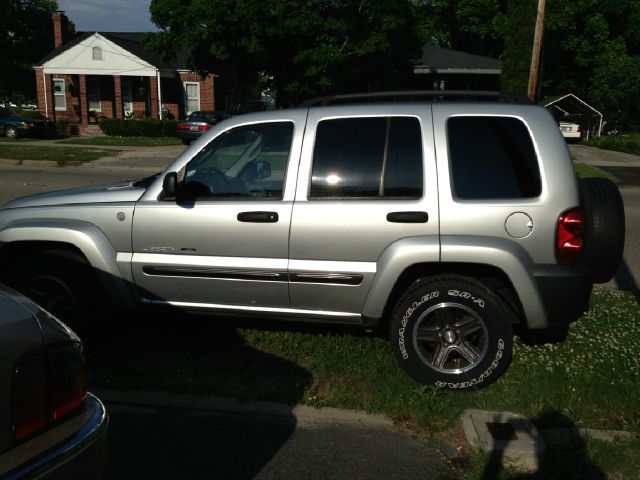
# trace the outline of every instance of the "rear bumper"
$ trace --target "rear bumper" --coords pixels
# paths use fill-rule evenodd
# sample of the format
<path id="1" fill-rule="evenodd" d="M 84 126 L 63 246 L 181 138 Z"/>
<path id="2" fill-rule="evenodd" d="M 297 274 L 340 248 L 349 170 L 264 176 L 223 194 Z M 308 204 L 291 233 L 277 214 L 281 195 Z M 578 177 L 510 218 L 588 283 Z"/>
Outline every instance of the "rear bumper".
<path id="1" fill-rule="evenodd" d="M 579 318 L 587 309 L 593 285 L 592 277 L 586 268 L 580 265 L 572 266 L 544 265 L 535 268 L 534 275 L 543 303 L 547 317 L 548 327 L 565 326 Z"/>
<path id="2" fill-rule="evenodd" d="M 84 410 L 61 424 L 0 455 L 0 476 L 3 480 L 27 478 L 34 478 L 51 480 L 79 478 L 88 479 L 101 479 L 103 474 L 106 455 L 106 437 L 108 418 L 103 404 L 93 395 L 87 394 Z"/>

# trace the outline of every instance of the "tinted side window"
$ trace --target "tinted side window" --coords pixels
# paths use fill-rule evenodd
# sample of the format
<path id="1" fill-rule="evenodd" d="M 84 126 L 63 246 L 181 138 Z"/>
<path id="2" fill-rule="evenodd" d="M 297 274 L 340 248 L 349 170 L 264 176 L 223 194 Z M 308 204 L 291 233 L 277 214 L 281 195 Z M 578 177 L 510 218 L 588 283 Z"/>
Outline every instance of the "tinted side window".
<path id="1" fill-rule="evenodd" d="M 461 199 L 531 198 L 541 194 L 541 178 L 537 159 L 531 138 L 525 125 L 518 119 L 506 117 L 451 117 L 447 123 L 447 131 L 452 182 L 455 195 Z"/>
<path id="2" fill-rule="evenodd" d="M 377 117 L 328 120 L 320 122 L 317 127 L 313 163 L 310 198 L 419 198 L 422 194 L 423 181 L 421 135 L 419 120 L 412 117 Z"/>
<path id="3" fill-rule="evenodd" d="M 190 198 L 215 197 L 281 198 L 293 134 L 293 124 L 288 122 L 264 123 L 235 128 L 215 138 L 196 155 L 186 167 L 181 195 Z"/>

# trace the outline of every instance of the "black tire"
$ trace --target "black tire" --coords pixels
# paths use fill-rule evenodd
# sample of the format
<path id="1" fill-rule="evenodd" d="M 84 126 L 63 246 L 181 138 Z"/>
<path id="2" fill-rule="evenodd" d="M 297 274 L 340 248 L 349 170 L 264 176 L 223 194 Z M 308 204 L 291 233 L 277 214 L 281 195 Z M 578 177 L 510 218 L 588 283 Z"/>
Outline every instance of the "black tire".
<path id="1" fill-rule="evenodd" d="M 590 270 L 594 283 L 606 283 L 613 278 L 622 259 L 625 235 L 625 217 L 623 200 L 617 187 L 610 179 L 600 178 L 589 178 L 580 180 L 580 192 L 584 218 L 584 225 L 583 246 L 581 254 L 581 261 Z"/>
<path id="2" fill-rule="evenodd" d="M 485 387 L 498 378 L 507 368 L 512 355 L 513 335 L 512 316 L 499 298 L 483 285 L 467 277 L 454 276 L 421 279 L 415 282 L 399 300 L 392 316 L 390 338 L 395 357 L 402 368 L 409 376 L 418 382 L 452 390 L 475 390 Z"/>
<path id="3" fill-rule="evenodd" d="M 7 283 L 15 289 L 31 299 L 47 311 L 55 316 L 78 333 L 86 334 L 91 321 L 104 312 L 104 299 L 101 294 L 103 292 L 94 273 L 83 257 L 70 251 L 39 252 L 26 258 L 21 258 L 11 266 L 5 277 Z"/>
<path id="4" fill-rule="evenodd" d="M 184 139 L 181 140 L 184 145 L 190 145 L 191 143 L 191 139 L 182 138 Z"/>

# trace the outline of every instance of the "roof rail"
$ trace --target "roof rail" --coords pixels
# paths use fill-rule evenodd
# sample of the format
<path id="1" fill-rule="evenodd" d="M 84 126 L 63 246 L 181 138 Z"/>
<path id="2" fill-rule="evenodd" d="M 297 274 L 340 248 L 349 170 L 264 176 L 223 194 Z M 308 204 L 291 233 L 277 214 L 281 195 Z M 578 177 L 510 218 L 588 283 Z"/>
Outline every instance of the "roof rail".
<path id="1" fill-rule="evenodd" d="M 530 103 L 526 97 L 493 91 L 449 90 L 415 90 L 413 91 L 394 91 L 331 95 L 329 96 L 317 97 L 303 102 L 298 106 L 305 107 L 348 104 L 359 103 L 393 102 L 412 101 L 442 101 L 451 100 L 474 101 L 500 101 L 514 103 Z"/>

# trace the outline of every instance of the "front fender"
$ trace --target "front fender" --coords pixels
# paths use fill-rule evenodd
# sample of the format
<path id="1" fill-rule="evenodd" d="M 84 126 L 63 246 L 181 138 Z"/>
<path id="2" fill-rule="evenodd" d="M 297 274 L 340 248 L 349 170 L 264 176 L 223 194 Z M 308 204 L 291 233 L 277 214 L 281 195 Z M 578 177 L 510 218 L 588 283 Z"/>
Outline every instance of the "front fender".
<path id="1" fill-rule="evenodd" d="M 28 241 L 66 243 L 78 248 L 95 270 L 100 280 L 114 304 L 120 306 L 129 307 L 133 305 L 133 298 L 125 280 L 117 265 L 117 253 L 110 241 L 99 228 L 90 223 L 76 220 L 58 219 L 39 219 L 35 220 L 19 220 L 6 224 L 0 231 L 0 249 L 10 243 Z"/>

